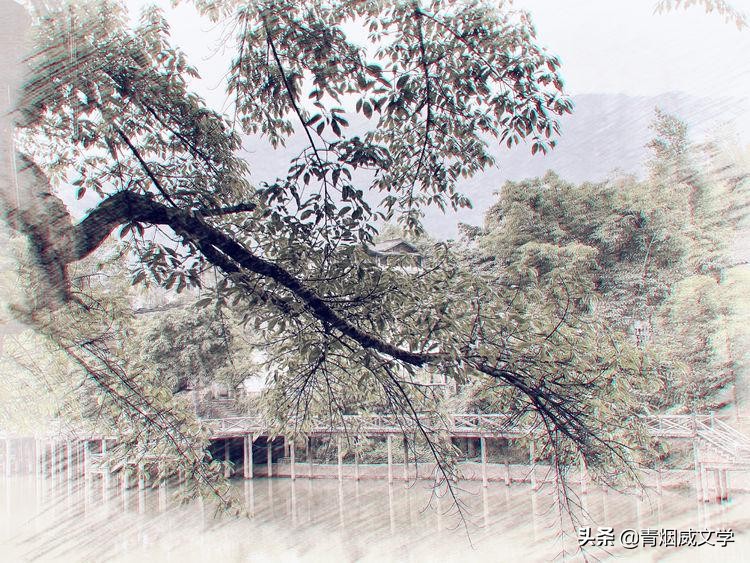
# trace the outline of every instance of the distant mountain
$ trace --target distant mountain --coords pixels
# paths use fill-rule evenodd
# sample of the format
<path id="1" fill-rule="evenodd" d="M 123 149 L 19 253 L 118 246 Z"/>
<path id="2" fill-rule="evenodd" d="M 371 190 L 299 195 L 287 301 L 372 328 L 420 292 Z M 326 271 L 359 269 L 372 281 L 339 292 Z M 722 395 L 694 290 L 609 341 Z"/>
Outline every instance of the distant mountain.
<path id="1" fill-rule="evenodd" d="M 495 193 L 506 180 L 520 180 L 544 175 L 546 171 L 553 170 L 566 180 L 576 182 L 604 180 L 615 171 L 642 176 L 645 172 L 644 165 L 650 155 L 646 145 L 654 135 L 650 129 L 656 107 L 688 122 L 692 137 L 698 141 L 729 122 L 739 132 L 748 131 L 747 123 L 750 118 L 747 103 L 731 99 L 708 99 L 691 97 L 677 92 L 651 97 L 637 97 L 618 94 L 587 94 L 573 97 L 575 111 L 561 120 L 561 134 L 556 148 L 546 155 L 537 154 L 532 156 L 528 144 L 497 153 L 497 167 L 464 183 L 463 190 L 473 202 L 475 208 L 445 215 L 432 210 L 427 213 L 426 224 L 428 230 L 433 236 L 443 239 L 456 237 L 458 222 L 481 224 L 486 210 L 496 199 Z M 741 141 L 749 142 L 747 136 Z"/>

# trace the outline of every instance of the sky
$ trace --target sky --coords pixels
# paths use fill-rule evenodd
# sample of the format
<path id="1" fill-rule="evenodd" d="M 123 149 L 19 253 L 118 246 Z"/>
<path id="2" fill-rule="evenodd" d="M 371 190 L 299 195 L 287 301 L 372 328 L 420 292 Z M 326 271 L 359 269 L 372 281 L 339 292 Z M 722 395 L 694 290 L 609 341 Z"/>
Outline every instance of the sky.
<path id="1" fill-rule="evenodd" d="M 677 91 L 700 97 L 726 96 L 746 99 L 750 92 L 750 28 L 739 29 L 715 13 L 707 14 L 701 6 L 675 10 L 665 14 L 654 14 L 657 0 L 515 0 L 513 6 L 530 12 L 537 29 L 539 42 L 560 57 L 568 94 L 597 93 L 619 93 L 650 96 Z M 222 47 L 223 28 L 199 17 L 190 4 L 183 4 L 174 9 L 162 1 L 167 8 L 175 42 L 183 48 L 201 73 L 200 92 L 213 107 L 222 107 L 226 100 L 222 80 L 233 46 Z M 128 3 L 137 11 L 147 0 L 132 0 Z M 746 2 L 734 1 L 738 7 Z"/>
<path id="2" fill-rule="evenodd" d="M 675 96 L 688 102 L 665 108 L 688 121 L 697 141 L 723 119 L 731 107 L 731 119 L 743 142 L 750 142 L 750 28 L 741 29 L 716 13 L 707 14 L 701 5 L 660 14 L 654 13 L 659 0 L 513 0 L 513 8 L 529 11 L 537 31 L 537 42 L 561 59 L 566 93 L 577 97 L 574 115 L 563 122 L 559 147 L 547 156 L 537 155 L 534 161 L 523 146 L 517 153 L 498 153 L 498 165 L 458 187 L 474 202 L 474 209 L 443 213 L 428 208 L 425 226 L 432 235 L 441 238 L 455 238 L 459 222 L 479 224 L 504 180 L 539 175 L 551 167 L 571 181 L 600 180 L 615 169 L 637 174 L 646 158 L 644 147 L 651 135 L 649 125 L 655 106 Z M 189 0 L 173 9 L 167 0 L 159 0 L 172 26 L 172 41 L 183 49 L 202 77 L 190 84 L 214 110 L 230 110 L 224 79 L 235 49 L 233 32 L 198 15 Z M 252 165 L 251 182 L 274 179 L 301 147 L 291 138 L 285 151 L 273 151 L 266 142 L 248 137 L 242 144 Z M 148 0 L 128 0 L 134 18 Z M 750 17 L 750 4 L 745 0 L 732 0 L 735 6 L 747 5 L 746 12 Z M 585 99 L 585 95 L 611 95 L 602 99 Z M 629 96 L 633 99 L 611 98 L 614 94 Z"/>
<path id="3" fill-rule="evenodd" d="M 681 91 L 692 95 L 710 97 L 720 95 L 746 98 L 750 93 L 750 28 L 738 29 L 734 23 L 728 23 L 716 13 L 707 14 L 701 6 L 675 10 L 664 14 L 654 14 L 657 0 L 516 0 L 514 5 L 531 13 L 541 44 L 560 57 L 567 88 L 570 94 L 593 93 L 623 93 L 633 95 L 656 95 L 671 91 Z M 733 2 L 738 7 L 746 2 L 742 0 Z"/>

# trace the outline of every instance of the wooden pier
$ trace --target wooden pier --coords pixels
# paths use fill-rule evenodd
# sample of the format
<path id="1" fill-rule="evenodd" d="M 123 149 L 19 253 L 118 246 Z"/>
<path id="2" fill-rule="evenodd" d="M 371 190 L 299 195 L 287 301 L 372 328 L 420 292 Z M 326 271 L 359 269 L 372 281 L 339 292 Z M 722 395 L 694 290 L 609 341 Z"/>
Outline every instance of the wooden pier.
<path id="1" fill-rule="evenodd" d="M 410 481 L 409 441 L 421 430 L 411 421 L 384 415 L 353 415 L 342 417 L 337 425 L 325 424 L 311 425 L 297 441 L 277 434 L 262 417 L 252 416 L 203 419 L 203 423 L 210 433 L 211 448 L 214 458 L 226 461 L 226 477 L 232 476 L 235 468 L 242 466 L 242 478 L 285 476 L 294 479 L 301 478 L 361 478 L 360 458 L 355 447 L 353 463 L 344 464 L 344 438 L 354 443 L 359 439 L 381 439 L 385 444 L 387 465 L 379 476 L 391 483 L 395 480 L 397 463 L 403 467 L 401 479 Z M 729 499 L 729 472 L 750 469 L 750 439 L 714 415 L 663 415 L 642 418 L 653 437 L 692 441 L 696 496 L 702 501 Z M 27 473 L 67 479 L 99 474 L 108 479 L 112 470 L 108 463 L 107 450 L 114 445 L 115 439 L 92 435 L 84 437 L 59 433 L 55 436 L 40 436 L 29 438 L 2 436 L 3 449 L 1 457 L 4 474 Z M 536 427 L 517 425 L 512 417 L 500 414 L 456 414 L 449 417 L 421 420 L 422 429 L 427 433 L 448 432 L 455 442 L 466 447 L 467 457 L 479 460 L 478 478 L 486 487 L 491 479 L 487 466 L 493 466 L 494 478 L 510 485 L 512 480 L 509 460 L 494 465 L 488 461 L 488 442 L 500 440 L 510 443 L 522 439 L 528 443 L 528 471 L 526 479 L 535 490 L 540 486 L 536 445 L 539 435 Z M 313 441 L 324 439 L 336 448 L 336 472 L 315 473 Z M 142 464 L 119 472 L 126 487 L 134 475 L 138 489 L 146 487 L 147 469 Z M 581 493 L 587 491 L 588 473 L 582 458 L 580 468 Z M 657 472 L 657 488 L 661 494 L 662 485 L 661 472 Z M 158 471 L 162 466 L 161 460 L 153 459 L 151 464 Z M 303 452 L 306 466 L 300 467 L 298 455 Z M 497 476 L 497 465 L 503 469 L 501 478 Z"/>

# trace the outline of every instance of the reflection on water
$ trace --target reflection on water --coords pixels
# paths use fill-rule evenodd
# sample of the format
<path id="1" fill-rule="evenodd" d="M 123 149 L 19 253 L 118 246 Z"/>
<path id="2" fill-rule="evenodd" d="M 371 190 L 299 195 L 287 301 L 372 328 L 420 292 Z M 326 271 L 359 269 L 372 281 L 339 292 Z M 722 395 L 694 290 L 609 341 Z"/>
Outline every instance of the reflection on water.
<path id="1" fill-rule="evenodd" d="M 450 497 L 434 498 L 426 481 L 409 486 L 378 481 L 359 481 L 258 479 L 235 483 L 237 494 L 246 501 L 249 518 L 215 518 L 211 503 L 198 501 L 181 505 L 173 501 L 169 489 L 124 490 L 102 479 L 58 481 L 15 476 L 0 482 L 1 523 L 0 550 L 2 560 L 125 561 L 221 561 L 358 560 L 482 560 L 549 560 L 565 549 L 573 557 L 576 543 L 574 530 L 565 542 L 559 533 L 558 513 L 548 489 L 533 493 L 528 486 L 493 484 L 485 488 L 479 483 L 459 484 L 465 526 Z M 631 560 L 701 560 L 716 556 L 726 561 L 742 560 L 738 555 L 750 546 L 750 540 L 743 530 L 750 529 L 748 498 L 739 495 L 725 505 L 696 503 L 689 491 L 645 498 L 592 491 L 579 500 L 588 514 L 582 524 L 622 528 L 735 529 L 735 543 L 728 547 L 611 549 L 612 554 Z"/>

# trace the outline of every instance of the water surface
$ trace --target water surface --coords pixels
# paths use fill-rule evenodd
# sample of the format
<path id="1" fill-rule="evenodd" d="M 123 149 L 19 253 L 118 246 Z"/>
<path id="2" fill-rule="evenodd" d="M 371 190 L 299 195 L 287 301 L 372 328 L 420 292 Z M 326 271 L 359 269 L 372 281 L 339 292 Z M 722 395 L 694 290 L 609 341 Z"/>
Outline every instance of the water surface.
<path id="1" fill-rule="evenodd" d="M 567 559 L 575 560 L 575 530 L 568 529 L 567 541 L 559 532 L 559 516 L 549 488 L 534 493 L 528 485 L 492 483 L 486 488 L 475 482 L 461 483 L 459 489 L 463 518 L 448 498 L 435 499 L 427 480 L 411 484 L 364 481 L 261 479 L 234 482 L 235 492 L 247 506 L 248 518 L 215 517 L 209 502 L 176 503 L 170 490 L 121 491 L 114 479 L 109 485 L 101 479 L 59 481 L 29 477 L 11 477 L 0 482 L 0 551 L 3 561 L 176 561 L 183 562 L 218 560 L 223 562 L 266 561 L 545 561 L 553 559 L 566 546 Z M 630 551 L 617 545 L 608 553 L 594 552 L 603 559 L 697 561 L 718 558 L 723 561 L 740 561 L 750 546 L 750 499 L 740 494 L 723 505 L 698 503 L 689 491 L 639 497 L 593 491 L 580 499 L 587 512 L 583 525 L 614 527 L 617 534 L 624 528 L 735 529 L 735 542 L 727 547 L 640 548 Z"/>

